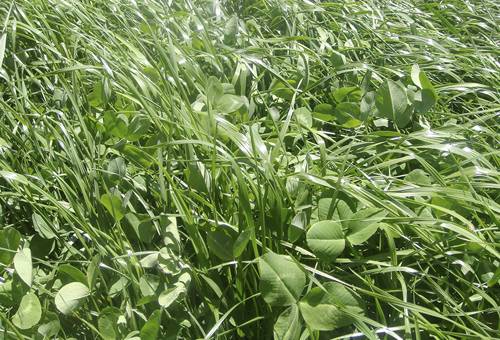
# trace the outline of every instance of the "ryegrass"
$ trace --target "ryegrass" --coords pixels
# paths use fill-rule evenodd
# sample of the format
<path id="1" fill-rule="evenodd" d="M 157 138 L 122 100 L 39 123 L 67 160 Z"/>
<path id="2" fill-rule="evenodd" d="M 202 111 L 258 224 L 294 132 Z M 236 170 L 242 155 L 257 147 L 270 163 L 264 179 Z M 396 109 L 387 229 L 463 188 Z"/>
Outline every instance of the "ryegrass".
<path id="1" fill-rule="evenodd" d="M 145 0 L 19 0 L 0 4 L 0 324 L 3 338 L 178 338 L 265 339 L 275 337 L 280 339 L 373 338 L 492 338 L 499 335 L 500 231 L 498 125 L 500 74 L 498 60 L 500 6 L 494 1 L 341 1 L 337 2 L 258 0 L 251 1 Z M 338 255 L 320 258 L 306 231 L 321 219 L 341 226 L 348 239 Z M 79 305 L 68 309 L 57 300 L 70 298 L 61 287 L 78 282 L 84 286 L 72 290 Z M 38 299 L 26 320 L 19 305 L 32 292 Z M 311 295 L 335 288 L 334 297 L 318 306 Z M 360 304 L 353 308 L 341 295 L 340 283 Z M 382 214 L 382 220 L 371 226 L 365 207 Z M 419 110 L 409 93 L 420 93 L 427 108 Z M 350 235 L 357 226 L 367 234 L 358 244 Z M 369 97 L 392 98 L 393 102 L 370 105 Z M 276 303 L 286 292 L 293 303 Z M 289 256 L 260 259 L 269 252 Z M 268 275 L 267 268 L 275 268 L 280 280 Z M 323 317 L 329 330 L 316 329 Z M 360 222 L 345 211 L 360 212 Z M 304 274 L 306 286 L 296 287 Z M 393 105 L 403 105 L 407 111 L 395 110 Z M 30 263 L 23 248 L 31 249 Z"/>

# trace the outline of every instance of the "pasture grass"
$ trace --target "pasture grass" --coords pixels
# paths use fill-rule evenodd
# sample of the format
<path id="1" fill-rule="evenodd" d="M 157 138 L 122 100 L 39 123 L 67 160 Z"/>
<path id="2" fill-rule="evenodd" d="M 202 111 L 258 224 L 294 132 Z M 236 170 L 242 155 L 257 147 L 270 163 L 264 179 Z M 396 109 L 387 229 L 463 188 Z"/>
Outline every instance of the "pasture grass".
<path id="1" fill-rule="evenodd" d="M 500 333 L 499 127 L 499 4 L 491 0 L 410 1 L 186 0 L 15 0 L 0 3 L 0 339 L 236 339 L 379 339 L 490 339 Z"/>

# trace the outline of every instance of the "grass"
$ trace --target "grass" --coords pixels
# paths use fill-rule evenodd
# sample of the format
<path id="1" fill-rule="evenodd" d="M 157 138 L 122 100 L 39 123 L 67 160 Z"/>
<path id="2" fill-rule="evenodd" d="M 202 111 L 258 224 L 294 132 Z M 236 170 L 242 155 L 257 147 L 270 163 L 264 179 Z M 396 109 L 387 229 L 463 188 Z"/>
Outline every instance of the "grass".
<path id="1" fill-rule="evenodd" d="M 500 268 L 498 114 L 500 106 L 498 50 L 500 5 L 493 1 L 342 1 L 252 0 L 228 1 L 18 0 L 0 3 L 0 338 L 5 339 L 178 339 L 345 339 L 349 338 L 492 339 L 500 333 Z"/>

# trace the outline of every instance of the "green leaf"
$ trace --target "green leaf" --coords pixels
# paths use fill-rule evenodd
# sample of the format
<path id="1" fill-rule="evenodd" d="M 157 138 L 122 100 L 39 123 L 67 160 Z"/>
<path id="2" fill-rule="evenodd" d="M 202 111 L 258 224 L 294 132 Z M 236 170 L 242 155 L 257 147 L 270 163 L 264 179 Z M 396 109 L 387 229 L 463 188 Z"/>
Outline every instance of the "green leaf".
<path id="1" fill-rule="evenodd" d="M 147 133 L 151 125 L 150 119 L 147 117 L 143 115 L 136 115 L 129 124 L 126 139 L 130 141 L 136 141 L 138 140 Z"/>
<path id="2" fill-rule="evenodd" d="M 103 85 L 104 84 L 100 81 L 96 82 L 94 86 L 92 91 L 87 97 L 88 102 L 91 107 L 99 108 L 103 106 L 104 102 Z"/>
<path id="3" fill-rule="evenodd" d="M 160 279 L 157 275 L 149 274 L 145 274 L 140 278 L 139 283 L 139 288 L 143 296 L 148 296 L 155 295 L 157 290 L 159 287 L 160 283 Z"/>
<path id="4" fill-rule="evenodd" d="M 20 329 L 29 329 L 36 325 L 40 321 L 42 312 L 40 302 L 37 296 L 33 293 L 29 293 L 24 295 L 20 303 L 18 310 L 12 318 L 13 324 Z"/>
<path id="5" fill-rule="evenodd" d="M 161 80 L 161 76 L 157 69 L 156 69 L 153 67 L 147 66 L 143 68 L 143 72 L 153 83 L 157 83 Z"/>
<path id="6" fill-rule="evenodd" d="M 319 119 L 323 121 L 331 121 L 335 118 L 334 113 L 335 113 L 333 105 L 325 103 L 321 103 L 321 104 L 316 105 L 313 110 L 312 114 L 314 118 Z"/>
<path id="7" fill-rule="evenodd" d="M 335 89 L 333 92 L 333 96 L 334 98 L 337 103 L 346 102 L 358 102 L 361 98 L 361 91 L 359 87 L 340 87 L 342 88 Z"/>
<path id="8" fill-rule="evenodd" d="M 34 229 L 37 231 L 40 236 L 47 239 L 51 239 L 55 237 L 56 237 L 56 235 L 53 231 L 52 229 L 43 218 L 42 216 L 36 213 L 33 213 L 32 217 L 33 225 Z"/>
<path id="9" fill-rule="evenodd" d="M 119 182 L 125 177 L 127 172 L 125 160 L 121 157 L 119 157 L 112 159 L 109 163 L 107 169 L 107 176 L 110 181 L 114 184 L 118 183 Z"/>
<path id="10" fill-rule="evenodd" d="M 125 215 L 127 221 L 132 227 L 135 231 L 139 240 L 142 242 L 150 244 L 152 242 L 154 237 L 157 233 L 157 230 L 154 224 L 149 215 L 143 214 L 129 213 Z"/>
<path id="11" fill-rule="evenodd" d="M 419 66 L 415 64 L 412 68 L 411 76 L 413 83 L 422 90 L 416 93 L 415 102 L 415 110 L 418 112 L 423 113 L 427 112 L 434 106 L 437 101 L 437 94 L 432 84 L 424 72 L 420 70 Z"/>
<path id="12" fill-rule="evenodd" d="M 306 227 L 308 224 L 308 217 L 305 211 L 299 211 L 293 218 L 288 229 L 288 240 L 293 243 L 298 241 L 305 233 Z"/>
<path id="13" fill-rule="evenodd" d="M 263 298 L 268 304 L 276 306 L 286 306 L 294 304 L 299 298 L 306 282 L 306 278 L 305 274 L 300 267 L 290 256 L 277 254 L 269 252 L 260 257 L 259 261 L 260 283 L 260 288 Z"/>
<path id="14" fill-rule="evenodd" d="M 412 64 L 411 74 L 411 78 L 413 82 L 418 88 L 422 89 L 422 85 L 420 81 L 420 68 L 418 64 L 414 64 L 413 66 Z"/>
<path id="15" fill-rule="evenodd" d="M 219 112 L 224 113 L 229 113 L 234 112 L 241 108 L 242 106 L 247 105 L 248 100 L 244 97 L 230 94 L 225 94 L 216 99 L 216 108 Z"/>
<path id="16" fill-rule="evenodd" d="M 356 212 L 351 216 L 349 221 L 347 225 L 348 232 L 347 233 L 347 238 L 350 243 L 354 245 L 358 245 L 361 244 L 367 240 L 377 231 L 378 227 L 378 223 L 382 221 L 385 216 L 386 216 L 387 212 L 382 209 L 376 208 L 367 208 Z"/>
<path id="17" fill-rule="evenodd" d="M 154 265 L 158 264 L 158 265 L 162 272 L 167 273 L 165 274 L 173 275 L 177 274 L 180 270 L 178 257 L 170 250 L 166 247 L 160 248 L 159 256 L 151 257 L 155 255 L 150 255 L 142 260 L 141 259 L 141 263 L 143 267 L 147 267 L 152 264 Z"/>
<path id="18" fill-rule="evenodd" d="M 344 54 L 341 53 L 336 51 L 332 51 L 332 60 L 333 66 L 338 67 L 343 66 L 345 63 L 346 65 L 347 60 Z"/>
<path id="19" fill-rule="evenodd" d="M 287 100 L 291 100 L 292 99 L 295 92 L 291 87 L 284 84 L 283 82 L 279 81 L 275 81 L 271 86 L 271 93 L 276 96 Z M 291 86 L 295 86 L 296 82 L 293 80 L 288 80 L 288 82 Z"/>
<path id="20" fill-rule="evenodd" d="M 48 339 L 51 339 L 55 337 L 59 332 L 61 328 L 61 325 L 58 317 L 57 314 L 49 311 L 45 311 L 43 319 L 39 327 L 38 328 L 38 333 Z"/>
<path id="21" fill-rule="evenodd" d="M 301 325 L 299 317 L 299 311 L 297 305 L 292 305 L 283 311 L 278 318 L 274 326 L 274 340 L 297 340 L 300 338 L 301 330 Z"/>
<path id="22" fill-rule="evenodd" d="M 229 261 L 234 258 L 233 254 L 233 250 L 234 240 L 236 236 L 234 231 L 230 230 L 227 228 L 218 227 L 216 230 L 208 232 L 207 238 L 207 242 L 209 250 L 215 254 L 219 258 L 225 261 Z"/>
<path id="23" fill-rule="evenodd" d="M 122 205 L 122 201 L 120 197 L 116 195 L 110 194 L 105 194 L 101 196 L 100 201 L 110 214 L 112 216 L 113 216 L 116 221 L 120 221 L 125 215 L 125 210 Z"/>
<path id="24" fill-rule="evenodd" d="M 331 220 L 326 220 L 315 223 L 311 226 L 306 235 L 307 244 L 316 256 L 326 261 L 332 261 L 343 252 L 345 245 L 345 240 L 341 224 Z"/>
<path id="25" fill-rule="evenodd" d="M 255 232 L 253 228 L 249 228 L 244 230 L 238 235 L 233 245 L 233 256 L 234 258 L 238 258 L 244 251 L 254 232 Z"/>
<path id="26" fill-rule="evenodd" d="M 365 94 L 362 99 L 360 105 L 360 118 L 363 122 L 364 121 L 369 117 L 374 116 L 377 110 L 376 105 L 376 94 L 374 91 L 370 91 Z"/>
<path id="27" fill-rule="evenodd" d="M 43 238 L 38 234 L 34 234 L 30 241 L 30 242 L 29 246 L 32 254 L 32 258 L 38 258 L 42 259 L 47 257 L 54 249 L 54 245 L 56 244 L 55 239 L 49 239 Z"/>
<path id="28" fill-rule="evenodd" d="M 302 315 L 307 324 L 314 330 L 331 330 L 351 324 L 355 320 L 350 316 L 345 311 L 356 314 L 361 314 L 363 310 L 360 306 L 359 298 L 357 297 L 342 285 L 334 282 L 324 284 L 324 290 L 318 287 L 314 288 L 301 300 L 299 304 Z"/>
<path id="29" fill-rule="evenodd" d="M 86 274 L 87 281 L 86 283 L 90 289 L 93 289 L 95 285 L 97 278 L 99 274 L 100 255 L 98 254 L 93 257 L 88 266 Z"/>
<path id="30" fill-rule="evenodd" d="M 312 288 L 309 292 L 299 303 L 299 308 L 304 319 L 311 329 L 325 331 L 332 330 L 352 324 L 356 320 L 346 312 L 362 315 L 363 309 L 360 298 L 341 284 L 334 282 L 328 282 L 323 285 L 325 290 L 319 287 Z"/>
<path id="31" fill-rule="evenodd" d="M 63 274 L 67 276 L 69 279 L 69 281 L 76 281 L 80 282 L 84 284 L 87 284 L 87 278 L 85 274 L 75 267 L 71 265 L 67 264 L 63 264 L 58 266 L 58 272 Z"/>
<path id="32" fill-rule="evenodd" d="M 122 314 L 118 308 L 109 306 L 100 311 L 100 315 L 98 321 L 98 328 L 100 334 L 104 340 L 115 340 L 119 337 L 118 320 L 119 316 Z"/>
<path id="33" fill-rule="evenodd" d="M 160 218 L 160 225 L 165 228 L 163 230 L 164 242 L 165 246 L 174 252 L 178 254 L 181 250 L 181 242 L 177 224 L 177 219 L 175 216 L 171 216 L 161 215 Z"/>
<path id="34" fill-rule="evenodd" d="M 155 159 L 145 151 L 134 145 L 129 144 L 125 144 L 119 149 L 122 154 L 128 159 L 132 161 L 136 164 L 140 166 L 148 168 L 155 162 Z"/>
<path id="35" fill-rule="evenodd" d="M 306 108 L 302 107 L 297 109 L 294 112 L 295 117 L 298 123 L 302 126 L 306 128 L 311 128 L 312 126 L 312 115 L 310 111 Z"/>
<path id="36" fill-rule="evenodd" d="M 405 181 L 411 183 L 416 184 L 420 186 L 427 186 L 431 185 L 431 179 L 427 173 L 424 170 L 420 169 L 416 169 L 408 173 L 405 177 Z"/>
<path id="37" fill-rule="evenodd" d="M 17 274 L 22 280 L 24 282 L 30 287 L 32 283 L 32 264 L 31 251 L 28 247 L 23 249 L 19 250 L 16 254 L 14 258 L 14 268 Z"/>
<path id="38" fill-rule="evenodd" d="M 236 36 L 238 32 L 238 23 L 239 19 L 236 15 L 232 15 L 230 19 L 226 22 L 224 29 L 224 43 L 230 45 L 234 44 L 236 40 Z"/>
<path id="39" fill-rule="evenodd" d="M 333 105 L 325 103 L 322 103 L 315 106 L 313 111 L 319 113 L 321 113 L 327 115 L 333 115 L 334 113 L 334 109 Z"/>
<path id="40" fill-rule="evenodd" d="M 86 285 L 79 282 L 72 282 L 62 287 L 57 293 L 55 297 L 55 304 L 57 309 L 62 313 L 66 315 L 70 314 L 80 306 L 90 294 L 90 292 Z"/>
<path id="41" fill-rule="evenodd" d="M 20 243 L 21 235 L 18 231 L 10 227 L 0 230 L 0 263 L 6 266 L 10 265 L 15 255 Z"/>
<path id="42" fill-rule="evenodd" d="M 341 223 L 343 227 L 346 227 L 347 221 L 350 217 L 352 215 L 352 211 L 348 204 L 344 200 L 337 199 L 334 208 L 332 216 L 329 217 L 328 214 L 332 204 L 332 198 L 322 198 L 318 200 L 318 220 L 320 221 L 330 219 Z"/>
<path id="43" fill-rule="evenodd" d="M 437 95 L 433 87 L 429 88 L 425 88 L 421 90 L 421 93 L 419 98 L 417 98 L 416 103 L 416 111 L 420 113 L 425 113 L 427 112 L 436 104 L 437 100 Z M 425 77 L 425 74 L 422 75 Z"/>
<path id="44" fill-rule="evenodd" d="M 217 101 L 217 99 L 223 96 L 224 92 L 223 87 L 220 81 L 215 77 L 211 76 L 208 80 L 207 82 L 206 93 L 207 100 L 214 105 Z"/>
<path id="45" fill-rule="evenodd" d="M 140 339 L 154 340 L 158 338 L 158 334 L 160 329 L 161 319 L 161 310 L 155 310 L 150 316 L 148 320 L 141 329 L 140 332 Z"/>
<path id="46" fill-rule="evenodd" d="M 173 303 L 179 299 L 185 292 L 186 290 L 183 284 L 176 284 L 176 286 L 172 288 L 170 288 L 164 291 L 159 295 L 158 300 L 159 305 L 166 309 L 167 308 Z"/>
<path id="47" fill-rule="evenodd" d="M 435 104 L 437 100 L 437 95 L 433 91 L 426 89 L 424 89 L 420 91 L 422 92 L 417 93 L 415 101 L 415 108 L 416 112 L 421 113 L 425 113 L 429 111 Z"/>
<path id="48" fill-rule="evenodd" d="M 125 277 L 121 276 L 118 280 L 113 283 L 109 289 L 108 294 L 111 297 L 115 297 L 124 292 L 124 291 L 127 287 L 129 283 L 129 280 Z"/>
<path id="49" fill-rule="evenodd" d="M 359 126 L 362 124 L 360 110 L 360 104 L 353 102 L 343 102 L 339 104 L 335 107 L 336 118 L 337 122 L 345 127 L 350 128 L 354 128 Z"/>
<path id="50" fill-rule="evenodd" d="M 127 123 L 123 115 L 119 115 L 111 111 L 106 111 L 104 114 L 104 125 L 106 132 L 107 132 L 116 137 L 123 138 L 127 137 L 128 130 Z"/>
<path id="51" fill-rule="evenodd" d="M 407 111 L 408 105 L 408 100 L 405 87 L 399 82 L 395 82 L 389 79 L 378 89 L 376 96 L 376 107 L 381 115 L 393 121 L 398 127 L 403 128 L 411 121 L 411 112 Z"/>

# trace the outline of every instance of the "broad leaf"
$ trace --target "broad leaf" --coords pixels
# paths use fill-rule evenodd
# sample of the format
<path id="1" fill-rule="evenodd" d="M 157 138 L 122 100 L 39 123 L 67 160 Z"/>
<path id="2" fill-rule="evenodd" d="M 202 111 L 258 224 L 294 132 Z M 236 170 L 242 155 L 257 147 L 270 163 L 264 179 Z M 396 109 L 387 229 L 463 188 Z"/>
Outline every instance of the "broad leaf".
<path id="1" fill-rule="evenodd" d="M 335 109 L 336 117 L 337 122 L 343 126 L 349 128 L 354 128 L 359 126 L 362 124 L 360 110 L 360 104 L 356 102 L 342 102 L 337 105 Z"/>
<path id="2" fill-rule="evenodd" d="M 278 318 L 274 326 L 274 340 L 297 340 L 300 338 L 301 330 L 301 323 L 299 317 L 299 311 L 297 305 L 292 305 L 283 311 Z"/>
<path id="3" fill-rule="evenodd" d="M 315 330 L 321 330 L 325 331 L 332 330 L 352 324 L 356 320 L 347 313 L 360 314 L 364 311 L 360 298 L 341 284 L 334 282 L 328 282 L 323 285 L 325 290 L 319 287 L 313 288 L 299 303 L 299 307 L 302 315 L 308 326 Z"/>
<path id="4" fill-rule="evenodd" d="M 86 275 L 77 268 L 71 265 L 67 264 L 63 264 L 58 266 L 58 272 L 61 274 L 61 279 L 65 280 L 62 276 L 66 276 L 66 282 L 70 281 L 71 282 L 76 281 L 80 282 L 84 284 L 87 284 L 87 279 Z"/>
<path id="5" fill-rule="evenodd" d="M 167 308 L 181 297 L 182 297 L 186 290 L 183 284 L 176 284 L 174 288 L 170 288 L 161 293 L 158 298 L 158 304 L 164 308 L 166 309 Z"/>
<path id="6" fill-rule="evenodd" d="M 101 312 L 98 321 L 98 327 L 100 334 L 104 340 L 116 340 L 119 335 L 118 323 L 118 319 L 122 314 L 118 308 L 114 307 L 105 307 Z"/>
<path id="7" fill-rule="evenodd" d="M 129 283 L 129 280 L 125 277 L 122 276 L 117 280 L 113 283 L 109 289 L 108 294 L 111 297 L 115 297 L 124 292 L 124 291 L 127 287 Z"/>
<path id="8" fill-rule="evenodd" d="M 149 318 L 140 331 L 140 339 L 156 340 L 158 338 L 158 334 L 160 329 L 161 319 L 161 310 L 155 310 L 150 316 Z"/>
<path id="9" fill-rule="evenodd" d="M 138 239 L 142 242 L 147 243 L 151 243 L 155 235 L 157 235 L 157 229 L 154 224 L 149 215 L 146 214 L 128 213 L 125 215 L 127 221 L 134 230 L 136 234 Z"/>
<path id="10" fill-rule="evenodd" d="M 341 224 L 331 220 L 325 220 L 313 224 L 306 234 L 307 243 L 312 252 L 321 259 L 328 261 L 332 261 L 343 252 L 345 245 L 345 240 Z"/>
<path id="11" fill-rule="evenodd" d="M 125 157 L 125 159 L 129 160 L 140 166 L 145 167 L 150 167 L 155 160 L 153 157 L 142 149 L 134 145 L 130 144 L 125 144 L 118 149 Z"/>
<path id="12" fill-rule="evenodd" d="M 359 102 L 361 95 L 361 91 L 359 87 L 341 87 L 339 88 L 334 90 L 332 94 L 334 98 L 337 103 L 346 102 Z"/>
<path id="13" fill-rule="evenodd" d="M 56 235 L 53 231 L 52 229 L 43 218 L 42 216 L 36 213 L 33 213 L 32 217 L 33 225 L 34 229 L 37 231 L 40 236 L 47 239 L 51 239 L 55 237 L 56 237 Z"/>
<path id="14" fill-rule="evenodd" d="M 207 99 L 210 103 L 215 104 L 218 98 L 219 98 L 224 94 L 224 90 L 222 84 L 216 77 L 210 76 L 207 82 L 206 89 L 206 95 Z"/>
<path id="15" fill-rule="evenodd" d="M 40 321 L 42 312 L 40 302 L 37 296 L 33 293 L 27 293 L 22 299 L 18 309 L 14 316 L 12 318 L 12 323 L 17 327 L 24 330 L 29 329 L 36 325 Z"/>
<path id="16" fill-rule="evenodd" d="M 374 91 L 370 91 L 365 94 L 362 99 L 360 105 L 360 119 L 363 121 L 367 119 L 369 117 L 375 114 L 377 110 L 376 105 L 376 94 Z"/>
<path id="17" fill-rule="evenodd" d="M 226 22 L 224 29 L 224 43 L 229 45 L 233 45 L 236 40 L 236 36 L 238 32 L 238 23 L 239 19 L 236 15 L 232 15 L 230 19 Z"/>
<path id="18" fill-rule="evenodd" d="M 14 258 L 14 268 L 18 276 L 31 288 L 33 274 L 32 272 L 33 268 L 32 267 L 32 263 L 31 252 L 29 248 L 25 248 L 18 251 Z"/>
<path id="19" fill-rule="evenodd" d="M 142 296 L 148 296 L 155 295 L 158 288 L 160 284 L 160 280 L 159 276 L 151 274 L 145 274 L 140 278 L 139 283 L 139 288 L 141 292 Z"/>
<path id="20" fill-rule="evenodd" d="M 295 110 L 294 113 L 296 119 L 298 123 L 302 126 L 306 128 L 311 128 L 312 126 L 312 114 L 307 108 L 303 107 Z"/>
<path id="21" fill-rule="evenodd" d="M 254 232 L 255 232 L 253 228 L 249 228 L 244 230 L 238 235 L 233 245 L 233 256 L 234 258 L 238 258 L 244 251 Z"/>
<path id="22" fill-rule="evenodd" d="M 234 240 L 236 236 L 234 231 L 224 228 L 219 227 L 214 231 L 210 231 L 207 236 L 207 242 L 209 250 L 215 254 L 219 258 L 225 261 L 229 261 L 234 258 L 233 251 Z"/>
<path id="23" fill-rule="evenodd" d="M 332 104 L 322 103 L 315 106 L 312 113 L 313 117 L 324 121 L 331 121 L 335 118 L 334 113 L 335 115 L 335 110 Z"/>
<path id="24" fill-rule="evenodd" d="M 271 90 L 272 94 L 276 96 L 287 100 L 291 100 L 293 98 L 294 92 L 293 88 L 296 84 L 297 83 L 293 80 L 288 80 L 288 82 L 292 87 L 285 85 L 283 82 L 279 81 L 275 81 L 271 86 Z"/>
<path id="25" fill-rule="evenodd" d="M 260 283 L 260 288 L 263 298 L 268 304 L 276 306 L 286 306 L 294 304 L 298 300 L 306 282 L 306 276 L 299 266 L 290 256 L 277 254 L 269 252 L 260 257 L 259 261 Z"/>
<path id="26" fill-rule="evenodd" d="M 95 288 L 94 287 L 99 274 L 100 255 L 95 255 L 90 262 L 87 269 L 86 276 L 87 280 L 86 282 L 90 288 L 91 289 Z"/>
<path id="27" fill-rule="evenodd" d="M 236 111 L 242 107 L 242 106 L 247 105 L 247 101 L 245 97 L 238 96 L 230 94 L 225 94 L 216 100 L 216 108 L 219 112 L 224 113 L 230 113 Z"/>
<path id="28" fill-rule="evenodd" d="M 10 227 L 0 230 L 0 261 L 3 265 L 8 266 L 12 261 L 15 255 L 20 243 L 21 235 L 17 230 Z"/>
<path id="29" fill-rule="evenodd" d="M 313 111 L 319 113 L 321 113 L 327 115 L 333 115 L 334 113 L 334 109 L 333 105 L 326 103 L 322 103 L 315 106 Z"/>
<path id="30" fill-rule="evenodd" d="M 379 112 L 379 114 L 393 121 L 398 127 L 403 128 L 411 121 L 411 112 L 407 111 L 408 105 L 408 100 L 405 87 L 399 82 L 395 82 L 391 80 L 387 80 L 378 90 L 376 96 L 376 106 Z"/>
<path id="31" fill-rule="evenodd" d="M 48 339 L 51 339 L 55 337 L 59 332 L 61 328 L 61 325 L 58 317 L 57 314 L 49 311 L 45 311 L 44 316 L 38 328 L 38 333 Z"/>
<path id="32" fill-rule="evenodd" d="M 110 181 L 114 184 L 115 184 L 121 181 L 126 175 L 126 165 L 125 161 L 122 157 L 118 157 L 113 159 L 109 162 L 107 169 L 107 176 Z"/>
<path id="33" fill-rule="evenodd" d="M 347 225 L 347 238 L 350 243 L 354 245 L 358 245 L 361 244 L 367 240 L 377 231 L 378 227 L 378 223 L 386 216 L 387 212 L 381 209 L 377 208 L 366 208 L 355 213 L 351 216 L 349 221 Z"/>
<path id="34" fill-rule="evenodd" d="M 126 138 L 130 141 L 136 141 L 140 139 L 141 137 L 147 133 L 151 123 L 149 118 L 143 115 L 136 115 L 132 120 L 129 125 L 128 128 L 128 132 Z"/>
<path id="35" fill-rule="evenodd" d="M 123 138 L 127 137 L 128 129 L 126 119 L 123 115 L 119 115 L 111 111 L 105 111 L 103 120 L 104 122 L 104 126 L 107 132 L 116 137 Z"/>
<path id="36" fill-rule="evenodd" d="M 90 293 L 90 292 L 86 285 L 79 282 L 72 282 L 62 287 L 58 292 L 55 297 L 55 304 L 57 309 L 62 313 L 67 315 L 71 313 L 79 307 L 85 300 Z"/>
<path id="37" fill-rule="evenodd" d="M 408 173 L 405 177 L 405 181 L 408 182 L 419 185 L 420 186 L 427 186 L 431 185 L 431 179 L 427 173 L 424 170 L 420 169 L 416 169 Z"/>
<path id="38" fill-rule="evenodd" d="M 332 206 L 332 198 L 322 198 L 318 200 L 318 220 L 320 221 L 330 219 L 341 223 L 345 227 L 348 220 L 352 214 L 351 208 L 349 206 L 345 201 L 337 199 L 335 205 L 336 206 Z M 332 207 L 333 209 L 331 216 L 329 216 L 330 210 Z"/>
<path id="39" fill-rule="evenodd" d="M 105 194 L 101 196 L 100 201 L 110 214 L 112 216 L 113 216 L 116 221 L 120 221 L 125 215 L 125 210 L 122 206 L 122 201 L 120 197 L 116 195 L 110 194 Z"/>

